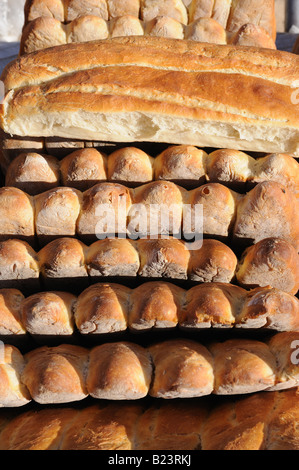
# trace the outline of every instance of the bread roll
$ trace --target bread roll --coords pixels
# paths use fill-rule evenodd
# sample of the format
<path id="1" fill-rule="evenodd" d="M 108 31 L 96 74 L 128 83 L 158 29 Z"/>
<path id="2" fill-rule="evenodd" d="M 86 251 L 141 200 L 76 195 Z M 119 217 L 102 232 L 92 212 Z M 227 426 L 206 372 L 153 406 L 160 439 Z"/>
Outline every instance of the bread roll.
<path id="1" fill-rule="evenodd" d="M 236 316 L 236 328 L 256 328 L 267 327 L 265 328 L 281 331 L 299 331 L 299 301 L 296 297 L 275 288 L 266 287 L 264 288 L 257 288 L 247 292 L 242 308 Z"/>
<path id="2" fill-rule="evenodd" d="M 269 348 L 272 354 L 275 356 L 277 365 L 276 378 L 276 383 L 272 386 L 270 390 L 281 390 L 296 387 L 298 387 L 299 381 L 299 366 L 298 356 L 299 336 L 299 332 L 288 332 L 275 335 L 269 340 Z"/>
<path id="3" fill-rule="evenodd" d="M 139 286 L 133 290 L 130 296 L 130 306 L 128 314 L 128 325 L 131 330 L 136 331 L 152 329 L 169 328 L 173 328 L 177 326 L 181 315 L 181 306 L 184 301 L 185 291 L 174 284 L 159 282 L 147 282 Z"/>
<path id="4" fill-rule="evenodd" d="M 227 29 L 232 32 L 238 31 L 240 27 L 246 24 L 251 23 L 264 29 L 268 32 L 275 42 L 276 36 L 276 25 L 275 4 L 275 0 L 266 0 L 261 3 L 257 0 L 232 0 L 230 13 L 227 24 Z"/>
<path id="5" fill-rule="evenodd" d="M 27 242 L 20 240 L 11 239 L 6 241 L 0 242 L 0 288 L 15 288 L 28 290 L 39 287 L 39 267 L 37 254 Z"/>
<path id="6" fill-rule="evenodd" d="M 20 335 L 24 335 L 26 332 L 26 328 L 22 321 L 21 314 L 21 305 L 24 299 L 24 295 L 20 291 L 16 289 L 0 289 L 0 336 Z"/>
<path id="7" fill-rule="evenodd" d="M 90 246 L 87 252 L 86 259 L 86 263 L 89 276 L 95 277 L 111 276 L 136 277 L 139 267 L 139 256 L 131 240 L 119 238 L 120 239 L 112 239 L 108 238 L 108 239 L 99 240 L 91 245 Z"/>
<path id="8" fill-rule="evenodd" d="M 225 30 L 227 22 L 229 16 L 231 5 L 231 0 L 191 0 L 189 7 L 189 23 L 193 22 L 196 20 L 204 18 L 211 18 L 218 22 Z"/>
<path id="9" fill-rule="evenodd" d="M 12 161 L 9 166 L 6 173 L 5 182 L 5 186 L 12 186 L 26 192 L 31 195 L 35 195 L 49 190 L 60 185 L 60 181 L 59 162 L 55 157 L 48 155 L 41 154 L 33 152 L 23 152 Z"/>
<path id="10" fill-rule="evenodd" d="M 26 364 L 21 377 L 22 383 L 26 385 L 32 398 L 40 404 L 65 403 L 82 400 L 87 396 L 87 391 L 85 387 L 85 379 L 88 357 L 88 352 L 84 347 L 69 345 L 59 345 L 61 346 L 51 348 L 45 347 L 34 349 L 25 355 Z"/>
<path id="11" fill-rule="evenodd" d="M 107 176 L 109 181 L 113 181 L 125 184 L 128 186 L 134 186 L 151 182 L 153 179 L 153 167 L 154 159 L 152 158 L 146 153 L 140 149 L 135 147 L 124 147 L 111 153 L 108 158 Z"/>
<path id="12" fill-rule="evenodd" d="M 87 388 L 90 395 L 95 398 L 113 400 L 135 400 L 147 396 L 152 376 L 152 368 L 150 356 L 146 350 L 140 346 L 132 343 L 124 342 L 122 343 L 109 343 L 94 347 L 90 354 L 87 381 Z"/>
<path id="13" fill-rule="evenodd" d="M 64 22 L 64 0 L 26 0 L 24 8 L 25 24 L 36 19 L 40 17 L 46 17 L 53 18 L 61 22 Z"/>
<path id="14" fill-rule="evenodd" d="M 209 347 L 214 359 L 214 372 L 215 376 L 214 393 L 224 395 L 245 394 L 268 389 L 275 384 L 276 360 L 265 343 L 254 340 L 246 340 L 232 339 L 221 343 L 215 343 Z"/>
<path id="15" fill-rule="evenodd" d="M 5 344 L 1 342 L 0 355 L 1 360 L 0 363 L 0 407 L 18 407 L 23 406 L 30 402 L 31 398 L 29 392 L 24 384 L 21 380 L 22 373 L 25 366 L 25 362 L 24 358 L 18 349 L 13 346 Z"/>
<path id="16" fill-rule="evenodd" d="M 192 288 L 187 291 L 186 297 L 180 321 L 180 326 L 184 328 L 230 328 L 235 325 L 237 313 L 242 307 L 246 291 L 239 287 L 230 284 L 212 283 L 201 284 Z"/>
<path id="17" fill-rule="evenodd" d="M 299 256 L 297 250 L 289 243 L 285 240 L 277 238 L 269 238 L 261 241 L 245 250 L 238 264 L 236 271 L 236 278 L 239 284 L 246 288 L 254 288 L 258 286 L 270 286 L 292 294 L 296 294 L 299 288 Z"/>
<path id="18" fill-rule="evenodd" d="M 34 235 L 34 206 L 32 198 L 26 193 L 16 188 L 10 187 L 2 187 L 0 190 L 0 218 L 1 222 L 0 233 L 0 240 L 6 240 L 10 238 L 15 238 L 27 240 L 32 242 Z"/>
<path id="19" fill-rule="evenodd" d="M 217 282 L 230 283 L 234 277 L 238 261 L 236 256 L 230 248 L 219 241 L 211 239 L 204 239 L 200 249 L 192 250 L 190 252 L 190 259 L 188 269 L 188 276 L 192 281 L 205 282 Z"/>
<path id="20" fill-rule="evenodd" d="M 217 183 L 208 183 L 191 191 L 188 196 L 188 201 L 191 206 L 191 213 L 196 217 L 195 207 L 199 205 L 202 207 L 203 215 L 203 234 L 209 236 L 228 237 L 233 227 L 236 212 L 241 196 L 224 186 Z M 196 228 L 193 220 L 191 226 L 191 231 L 193 234 Z"/>
<path id="21" fill-rule="evenodd" d="M 107 180 L 107 158 L 105 154 L 93 148 L 85 148 L 72 152 L 61 160 L 60 165 L 61 178 L 63 185 L 73 187 L 81 191 L 85 191 L 98 183 Z"/>
<path id="22" fill-rule="evenodd" d="M 183 241 L 172 237 L 164 239 L 139 239 L 136 243 L 140 259 L 140 265 L 138 273 L 141 277 L 159 278 L 178 279 L 187 279 L 188 264 L 189 262 L 190 254 Z"/>
<path id="23" fill-rule="evenodd" d="M 7 66 L 2 75 L 6 94 L 1 110 L 1 127 L 6 133 L 30 136 L 58 137 L 109 142 L 132 142 L 137 141 L 225 148 L 271 153 L 289 153 L 298 154 L 298 123 L 297 108 L 291 97 L 294 91 L 293 84 L 297 77 L 298 57 L 293 54 L 265 49 L 254 50 L 247 47 L 237 49 L 233 46 L 216 46 L 184 40 L 179 41 L 167 38 L 143 37 L 134 36 L 127 38 L 117 38 L 89 43 L 70 44 L 38 52 L 25 59 L 21 58 Z M 64 63 L 64 70 L 59 69 L 62 59 Z M 19 70 L 26 70 L 26 74 L 20 74 Z M 263 74 L 259 76 L 262 64 Z M 119 65 L 123 71 L 119 75 Z"/>
<path id="24" fill-rule="evenodd" d="M 74 316 L 77 328 L 81 334 L 98 334 L 122 331 L 127 329 L 129 309 L 129 301 L 130 289 L 122 285 L 110 283 L 97 283 L 84 290 L 79 296 L 74 309 Z"/>
<path id="25" fill-rule="evenodd" d="M 174 19 L 183 24 L 188 24 L 188 18 L 187 11 L 185 6 L 181 0 L 165 0 L 161 1 L 157 0 L 141 0 L 141 19 L 144 21 L 149 21 L 159 16 L 167 16 Z"/>
<path id="26" fill-rule="evenodd" d="M 274 40 L 268 32 L 261 27 L 250 23 L 249 24 L 245 24 L 235 33 L 232 36 L 228 42 L 228 44 L 232 44 L 238 46 L 262 47 L 270 49 L 276 49 L 276 45 Z"/>
<path id="27" fill-rule="evenodd" d="M 50 17 L 38 17 L 25 26 L 22 33 L 20 47 L 20 55 L 26 54 L 46 48 L 65 44 L 67 43 L 66 30 L 65 26 L 57 19 Z"/>
<path id="28" fill-rule="evenodd" d="M 244 184 L 251 178 L 255 170 L 255 159 L 243 152 L 231 149 L 218 149 L 207 156 L 206 161 L 206 173 L 208 181 L 220 183 L 236 189 L 244 188 Z"/>
<path id="29" fill-rule="evenodd" d="M 89 15 L 84 15 L 77 18 L 69 23 L 66 28 L 66 43 L 83 42 L 105 39 L 109 37 L 109 31 L 107 22 L 103 19 L 97 16 Z"/>
<path id="30" fill-rule="evenodd" d="M 88 13 L 88 14 L 92 15 L 97 16 L 104 19 L 104 20 L 108 20 L 108 9 L 106 0 L 64 0 L 65 16 L 65 21 L 69 22 L 75 19 Z"/>
<path id="31" fill-rule="evenodd" d="M 132 192 L 132 199 L 133 205 L 128 214 L 128 232 L 134 235 L 136 231 L 140 236 L 163 234 L 161 235 L 180 234 L 182 227 L 183 205 L 186 201 L 187 195 L 187 191 L 171 182 L 165 181 L 156 181 L 134 189 Z"/>
<path id="32" fill-rule="evenodd" d="M 227 44 L 227 35 L 225 29 L 218 22 L 211 18 L 198 18 L 186 27 L 185 34 L 185 39 L 194 41 L 210 43 L 219 44 Z"/>
<path id="33" fill-rule="evenodd" d="M 171 38 L 178 39 L 184 39 L 184 26 L 178 21 L 168 16 L 158 16 L 145 23 L 145 34 L 151 36 Z"/>
<path id="34" fill-rule="evenodd" d="M 149 350 L 152 357 L 155 373 L 150 390 L 150 395 L 154 397 L 171 399 L 176 398 L 185 398 L 198 397 L 212 393 L 214 384 L 214 379 L 212 357 L 207 349 L 203 346 L 192 341 L 184 339 L 163 342 L 150 347 Z"/>
<path id="35" fill-rule="evenodd" d="M 139 17 L 140 5 L 140 0 L 126 0 L 125 2 L 121 0 L 107 0 L 108 9 L 109 13 L 109 18 L 115 18 L 127 15 L 130 15 L 138 18 Z"/>
<path id="36" fill-rule="evenodd" d="M 64 236 L 75 236 L 77 229 L 77 220 L 80 214 L 82 194 L 74 188 L 62 187 L 58 187 L 35 196 L 34 200 L 35 206 L 35 226 L 37 236 L 41 243 L 49 242 L 51 239 Z"/>
<path id="37" fill-rule="evenodd" d="M 31 152 L 42 151 L 44 144 L 44 138 L 22 138 L 5 134 L 0 128 L 0 166 L 4 174 L 5 174 L 11 162 L 16 157 L 22 152 L 26 151 Z"/>
<path id="38" fill-rule="evenodd" d="M 205 161 L 208 156 L 204 151 L 193 146 L 183 145 L 176 146 L 170 146 L 156 157 L 153 164 L 154 168 L 154 180 L 168 180 L 188 188 L 192 188 L 194 186 L 198 186 L 205 182 Z"/>
<path id="39" fill-rule="evenodd" d="M 129 15 L 125 15 L 127 16 L 123 16 L 116 18 L 112 19 L 109 23 L 109 33 L 112 38 L 116 37 L 131 36 L 144 36 L 144 29 L 141 21 L 136 17 Z"/>
<path id="40" fill-rule="evenodd" d="M 73 307 L 76 299 L 74 295 L 64 292 L 39 292 L 28 297 L 22 302 L 21 311 L 21 315 L 22 321 L 27 331 L 33 335 L 60 335 L 58 336 L 71 335 L 74 331 Z"/>
<path id="41" fill-rule="evenodd" d="M 38 254 L 38 259 L 41 276 L 46 285 L 50 287 L 59 285 L 60 287 L 64 285 L 64 283 L 69 286 L 70 280 L 72 280 L 72 284 L 77 280 L 80 285 L 84 287 L 87 283 L 88 277 L 85 261 L 87 251 L 87 247 L 81 242 L 73 238 L 68 238 L 67 237 L 54 240 L 41 249 Z"/>
<path id="42" fill-rule="evenodd" d="M 294 194 L 278 182 L 267 181 L 259 184 L 238 203 L 236 220 L 234 225 L 233 234 L 235 240 L 246 242 L 256 243 L 262 240 L 272 236 L 283 238 L 292 243 L 296 246 L 299 239 L 299 205 L 298 200 Z"/>

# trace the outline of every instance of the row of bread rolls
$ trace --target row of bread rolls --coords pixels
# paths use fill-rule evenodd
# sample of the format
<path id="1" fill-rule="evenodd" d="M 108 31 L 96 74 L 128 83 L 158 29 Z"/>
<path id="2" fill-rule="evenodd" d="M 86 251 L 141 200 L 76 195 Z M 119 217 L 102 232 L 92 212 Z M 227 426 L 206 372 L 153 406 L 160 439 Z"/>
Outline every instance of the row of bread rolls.
<path id="1" fill-rule="evenodd" d="M 211 18 L 202 18 L 198 19 L 187 26 L 168 16 L 159 16 L 145 23 L 135 16 L 123 16 L 107 21 L 96 16 L 87 15 L 80 17 L 65 25 L 56 19 L 47 17 L 40 17 L 30 22 L 23 30 L 20 45 L 20 55 L 30 53 L 38 50 L 69 43 L 83 42 L 106 39 L 110 37 L 131 36 L 141 36 L 145 35 L 181 39 L 218 44 L 229 44 L 243 46 L 265 47 L 271 49 L 276 49 L 275 43 L 271 36 L 262 28 L 253 24 L 245 24 L 235 33 L 227 32 L 218 22 Z"/>
<path id="2" fill-rule="evenodd" d="M 10 410 L 1 410 L 1 418 L 0 450 L 162 450 L 281 450 L 299 450 L 298 428 L 294 425 L 299 421 L 299 404 L 298 389 L 294 389 L 278 392 L 261 392 L 236 399 L 232 397 L 224 403 L 211 403 L 207 398 L 199 400 L 178 400 L 156 404 L 102 402 L 82 407 L 41 407 L 9 416 Z"/>
<path id="3" fill-rule="evenodd" d="M 252 23 L 265 29 L 275 39 L 276 35 L 275 0 L 264 0 L 262 5 L 256 0 L 247 1 L 243 0 L 158 0 L 47 0 L 26 0 L 25 9 L 25 24 L 39 17 L 55 18 L 61 22 L 69 22 L 88 14 L 97 16 L 105 20 L 111 19 L 126 15 L 139 17 L 144 21 L 149 21 L 159 16 L 168 16 L 185 25 L 201 18 L 211 18 L 220 23 L 224 28 L 234 32 L 246 23 Z"/>
<path id="4" fill-rule="evenodd" d="M 81 400 L 89 396 L 97 399 L 112 400 L 137 400 L 148 395 L 157 398 L 167 399 L 200 397 L 212 394 L 221 395 L 238 395 L 263 391 L 275 391 L 299 386 L 298 346 L 299 342 L 299 332 L 281 332 L 264 341 L 249 339 L 230 339 L 223 342 L 214 342 L 204 345 L 193 340 L 185 339 L 166 340 L 145 347 L 126 341 L 101 344 L 90 349 L 84 347 L 67 344 L 52 347 L 44 346 L 32 350 L 24 355 L 14 346 L 1 344 L 0 407 L 13 407 L 22 406 L 33 400 L 41 404 L 67 403 Z"/>
<path id="5" fill-rule="evenodd" d="M 217 240 L 204 239 L 201 248 L 196 249 L 185 242 L 176 238 L 156 239 L 142 239 L 135 241 L 120 238 L 99 240 L 89 246 L 74 238 L 65 238 L 55 239 L 36 253 L 27 242 L 14 239 L 0 242 L 0 288 L 16 288 L 27 291 L 31 289 L 40 290 L 42 285 L 55 290 L 69 289 L 77 285 L 82 290 L 91 283 L 98 282 L 107 277 L 123 280 L 135 278 L 185 280 L 189 280 L 202 283 L 207 282 L 236 283 L 245 288 L 250 288 L 270 286 L 295 295 L 299 288 L 299 256 L 293 245 L 282 239 L 272 238 L 263 240 L 245 250 L 239 261 L 234 253 L 228 246 Z"/>
<path id="6" fill-rule="evenodd" d="M 35 195 L 59 186 L 66 186 L 75 188 L 81 191 L 85 191 L 97 183 L 105 181 L 121 183 L 133 187 L 148 183 L 154 180 L 167 180 L 189 189 L 208 182 L 224 184 L 234 190 L 241 192 L 250 189 L 256 184 L 266 181 L 274 181 L 280 183 L 299 197 L 299 163 L 291 155 L 283 154 L 270 154 L 259 158 L 255 158 L 243 152 L 230 149 L 219 149 L 210 153 L 192 146 L 184 145 L 170 146 L 154 158 L 144 151 L 136 147 L 123 147 L 112 152 L 108 156 L 96 148 L 86 148 L 73 151 L 61 160 L 54 156 L 41 153 L 23 151 L 11 162 L 7 169 L 5 179 L 5 185 L 19 188 L 31 195 Z"/>
<path id="7" fill-rule="evenodd" d="M 279 183 L 270 181 L 259 183 L 246 194 L 240 194 L 219 183 L 208 183 L 189 191 L 171 182 L 160 180 L 133 188 L 117 183 L 103 182 L 95 185 L 83 192 L 71 187 L 57 187 L 32 197 L 16 187 L 0 187 L 0 240 L 15 238 L 30 240 L 36 235 L 40 246 L 56 238 L 66 236 L 76 236 L 83 241 L 89 243 L 112 234 L 125 234 L 133 239 L 148 236 L 155 237 L 159 234 L 177 236 L 190 239 L 191 235 L 229 238 L 241 244 L 255 243 L 269 237 L 280 237 L 292 242 L 296 248 L 299 243 L 299 200 L 294 193 Z"/>
<path id="8" fill-rule="evenodd" d="M 21 291 L 16 289 L 0 289 L 0 336 L 18 336 L 28 334 L 35 336 L 71 336 L 76 330 L 82 335 L 94 335 L 118 332 L 128 330 L 141 332 L 150 330 L 175 328 L 178 326 L 184 330 L 208 328 L 264 328 L 279 331 L 299 331 L 299 300 L 290 294 L 270 287 L 258 288 L 248 291 L 238 286 L 230 284 L 212 283 L 200 284 L 187 290 L 170 283 L 158 281 L 144 283 L 133 289 L 117 283 L 97 283 L 84 290 L 79 296 L 61 291 L 48 291 L 35 293 L 25 298 Z"/>

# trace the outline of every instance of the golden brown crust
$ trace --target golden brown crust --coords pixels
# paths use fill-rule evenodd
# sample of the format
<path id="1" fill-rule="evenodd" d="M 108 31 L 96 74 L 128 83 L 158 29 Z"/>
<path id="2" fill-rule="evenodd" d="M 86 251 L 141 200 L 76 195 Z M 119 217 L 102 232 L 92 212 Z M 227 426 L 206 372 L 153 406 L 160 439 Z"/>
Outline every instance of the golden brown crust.
<path id="1" fill-rule="evenodd" d="M 25 361 L 23 356 L 17 348 L 13 346 L 1 343 L 0 353 L 1 352 L 0 375 L 0 407 L 17 407 L 25 405 L 31 401 L 30 393 L 21 379 L 22 374 L 25 366 Z"/>
<path id="2" fill-rule="evenodd" d="M 49 17 L 38 17 L 27 24 L 22 31 L 20 46 L 20 55 L 26 54 L 49 47 L 53 47 L 65 44 L 67 43 L 66 27 L 57 19 Z"/>
<path id="3" fill-rule="evenodd" d="M 19 290 L 15 289 L 0 289 L 0 335 L 22 335 L 26 333 L 26 328 L 22 321 L 21 314 L 21 306 L 24 300 L 24 295 Z"/>
<path id="4" fill-rule="evenodd" d="M 233 34 L 228 43 L 238 46 L 262 47 L 270 49 L 276 49 L 276 45 L 274 40 L 268 32 L 263 28 L 253 24 L 247 23 L 240 27 L 238 31 Z"/>
<path id="5" fill-rule="evenodd" d="M 0 242 L 0 279 L 2 288 L 9 287 L 15 287 L 16 283 L 19 288 L 32 286 L 32 284 L 36 285 L 39 277 L 39 267 L 37 254 L 27 242 L 20 240 L 11 239 L 6 241 Z"/>
<path id="6" fill-rule="evenodd" d="M 153 169 L 154 159 L 150 157 L 147 153 L 138 148 L 132 147 L 124 147 L 113 152 L 109 155 L 108 160 L 107 176 L 109 181 L 121 182 L 125 184 L 136 185 L 148 183 L 153 180 Z"/>
<path id="7" fill-rule="evenodd" d="M 54 18 L 62 22 L 64 21 L 64 0 L 26 0 L 24 8 L 25 20 L 25 24 L 39 17 L 47 17 Z"/>
<path id="8" fill-rule="evenodd" d="M 0 217 L 1 221 L 0 236 L 0 240 L 6 240 L 10 238 L 15 238 L 32 240 L 34 236 L 34 203 L 32 198 L 24 192 L 15 187 L 2 187 L 0 190 Z M 17 207 L 19 211 L 15 211 Z"/>

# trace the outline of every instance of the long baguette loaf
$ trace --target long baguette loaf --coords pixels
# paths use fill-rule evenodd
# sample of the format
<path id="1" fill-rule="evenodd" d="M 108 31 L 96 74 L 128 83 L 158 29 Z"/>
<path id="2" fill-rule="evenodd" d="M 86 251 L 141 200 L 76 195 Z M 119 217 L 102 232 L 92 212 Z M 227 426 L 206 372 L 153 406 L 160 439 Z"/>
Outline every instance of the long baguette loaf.
<path id="1" fill-rule="evenodd" d="M 159 16 L 145 23 L 134 16 L 123 16 L 107 21 L 96 16 L 87 15 L 80 17 L 65 25 L 53 18 L 47 17 L 40 17 L 32 21 L 23 29 L 19 54 L 21 55 L 54 46 L 65 44 L 91 41 L 123 36 L 154 36 L 188 40 L 216 44 L 232 44 L 238 46 L 247 46 L 262 47 L 270 49 L 276 49 L 275 43 L 271 36 L 262 28 L 252 24 L 245 24 L 234 34 L 230 33 L 223 28 L 221 24 L 211 18 L 200 18 L 186 26 L 171 17 L 165 16 Z"/>
<path id="2" fill-rule="evenodd" d="M 115 403 L 103 402 L 78 408 L 74 406 L 49 408 L 43 407 L 8 416 L 6 410 L 1 410 L 2 425 L 0 437 L 0 450 L 163 450 L 273 450 L 299 450 L 298 430 L 294 424 L 299 420 L 299 406 L 298 389 L 280 392 L 260 392 L 250 396 L 236 399 L 232 397 L 223 404 L 212 403 L 206 399 L 185 401 L 177 400 L 160 404 Z"/>
<path id="3" fill-rule="evenodd" d="M 169 147 L 154 158 L 144 151 L 135 147 L 125 147 L 118 149 L 107 155 L 94 148 L 85 148 L 71 152 L 61 160 L 53 156 L 42 153 L 22 151 L 8 166 L 5 177 L 5 185 L 16 187 L 33 196 L 58 186 L 68 186 L 83 191 L 98 183 L 105 181 L 120 183 L 133 188 L 156 180 L 165 180 L 170 181 L 188 189 L 192 189 L 204 183 L 221 183 L 236 191 L 243 192 L 247 191 L 257 184 L 266 181 L 270 181 L 280 183 L 299 197 L 299 163 L 291 155 L 283 154 L 276 154 L 268 155 L 256 159 L 243 152 L 229 149 L 220 149 L 208 154 L 204 150 L 191 146 L 180 145 Z"/>
<path id="4" fill-rule="evenodd" d="M 68 187 L 57 187 L 31 197 L 21 190 L 13 187 L 4 187 L 0 189 L 0 216 L 2 220 L 0 231 L 0 241 L 15 237 L 31 241 L 36 234 L 40 247 L 53 239 L 65 236 L 76 236 L 84 242 L 91 243 L 110 234 L 123 234 L 135 239 L 147 236 L 172 235 L 182 238 L 196 234 L 198 236 L 220 237 L 248 245 L 270 237 L 282 238 L 294 244 L 295 247 L 299 246 L 299 199 L 280 183 L 268 181 L 258 184 L 244 196 L 218 183 L 208 183 L 189 191 L 171 182 L 159 180 L 132 189 L 121 184 L 104 182 L 96 184 L 84 192 Z M 194 216 L 194 221 L 187 221 L 187 207 Z M 15 210 L 16 205 L 20 208 L 20 212 Z"/>
<path id="5" fill-rule="evenodd" d="M 238 262 L 237 255 L 227 246 L 218 240 L 204 239 L 201 249 L 192 250 L 184 241 L 176 239 L 141 240 L 109 239 L 100 240 L 88 246 L 73 238 L 58 238 L 45 246 L 37 254 L 27 242 L 15 239 L 0 242 L 0 288 L 15 288 L 25 292 L 40 291 L 42 285 L 55 290 L 75 288 L 81 291 L 91 283 L 102 282 L 105 277 L 114 277 L 120 280 L 145 279 L 152 280 L 170 279 L 180 281 L 189 280 L 202 283 L 211 282 L 220 282 L 225 283 L 236 282 L 245 288 L 253 288 L 270 286 L 295 295 L 299 288 L 299 256 L 293 245 L 282 239 L 265 239 L 246 250 Z"/>
<path id="6" fill-rule="evenodd" d="M 22 57 L 9 65 L 2 74 L 6 95 L 1 108 L 1 128 L 7 133 L 20 136 L 57 137 L 116 142 L 162 142 L 221 148 L 225 147 L 242 150 L 299 154 L 298 143 L 298 108 L 294 99 L 299 60 L 296 55 L 267 49 L 241 48 L 195 43 L 190 41 L 150 37 L 130 37 L 53 47 Z"/>
<path id="7" fill-rule="evenodd" d="M 76 331 L 83 335 L 99 335 L 129 330 L 135 332 L 146 332 L 153 330 L 180 328 L 187 332 L 197 329 L 216 328 L 267 329 L 277 331 L 299 331 L 299 302 L 297 298 L 280 290 L 268 287 L 254 289 L 247 291 L 235 285 L 218 283 L 208 283 L 195 286 L 187 290 L 170 283 L 159 281 L 148 281 L 133 289 L 116 283 L 97 283 L 87 288 L 78 297 L 70 293 L 58 291 L 49 291 L 39 292 L 26 297 L 17 289 L 0 289 L 0 337 L 10 338 L 28 334 L 39 338 L 53 336 L 62 337 L 71 335 Z"/>
<path id="8" fill-rule="evenodd" d="M 239 395 L 261 391 L 273 391 L 293 388 L 299 386 L 298 348 L 299 332 L 283 332 L 275 335 L 268 340 L 260 341 L 249 339 L 230 339 L 223 342 L 214 342 L 204 345 L 189 339 L 178 339 L 168 340 L 145 347 L 128 341 L 104 343 L 90 349 L 68 344 L 51 347 L 45 346 L 34 349 L 22 356 L 18 350 L 9 345 L 2 345 L 5 361 L 1 364 L 0 389 L 0 406 L 7 407 L 22 406 L 31 399 L 41 404 L 68 403 L 81 400 L 90 395 L 94 398 L 108 400 L 135 400 L 149 396 L 165 399 L 203 397 L 211 394 L 222 395 Z M 12 379 L 10 373 L 11 369 L 16 371 Z"/>

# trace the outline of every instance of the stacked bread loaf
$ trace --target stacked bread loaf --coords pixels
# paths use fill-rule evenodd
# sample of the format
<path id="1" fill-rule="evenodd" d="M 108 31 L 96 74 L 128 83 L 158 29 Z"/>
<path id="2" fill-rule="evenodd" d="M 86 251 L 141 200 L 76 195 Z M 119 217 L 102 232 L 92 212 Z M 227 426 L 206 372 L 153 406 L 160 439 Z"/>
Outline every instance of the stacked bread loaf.
<path id="1" fill-rule="evenodd" d="M 20 57 L 6 67 L 1 77 L 6 91 L 0 111 L 2 137 L 0 160 L 5 182 L 0 191 L 0 405 L 0 449 L 123 450 L 148 450 L 299 449 L 297 427 L 299 404 L 299 165 L 298 107 L 294 96 L 299 68 L 298 55 L 275 50 L 274 1 L 247 1 L 115 0 L 27 0 Z M 158 222 L 152 231 L 150 210 Z"/>

